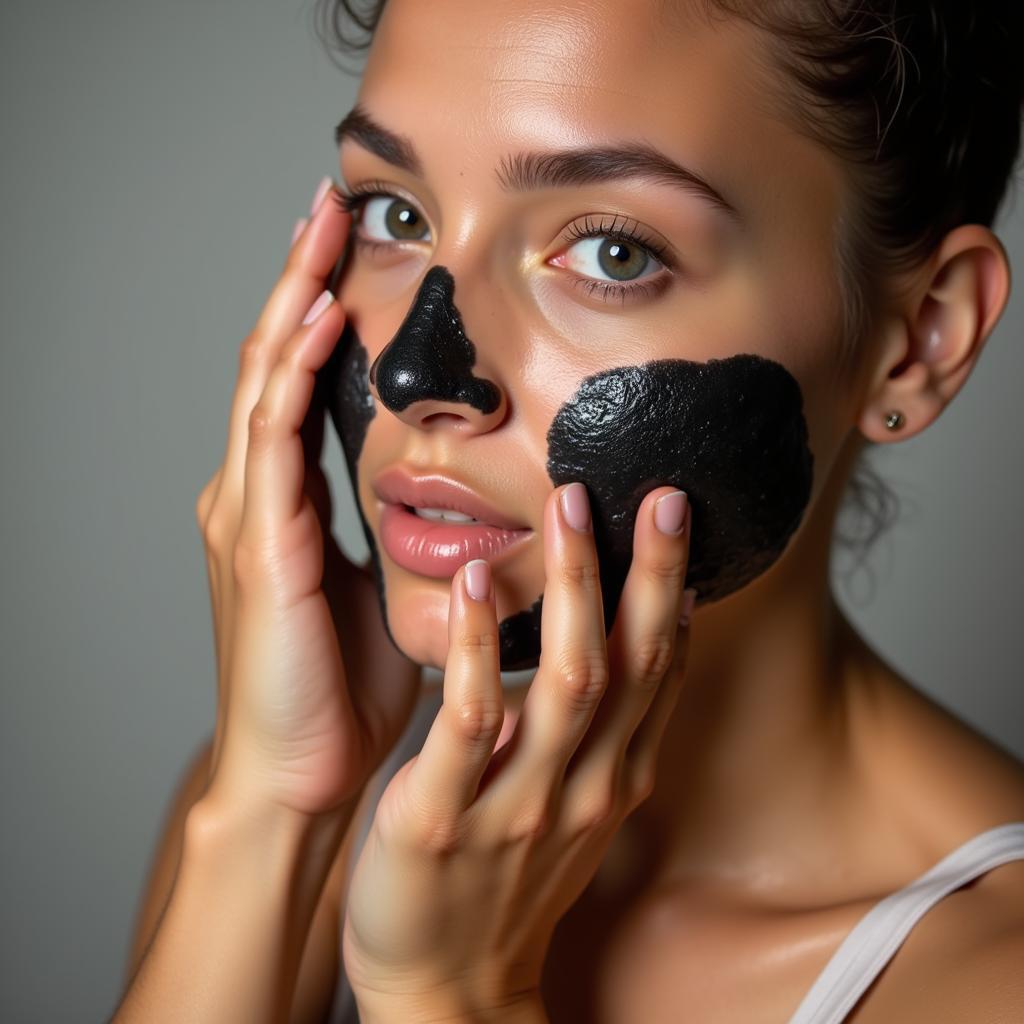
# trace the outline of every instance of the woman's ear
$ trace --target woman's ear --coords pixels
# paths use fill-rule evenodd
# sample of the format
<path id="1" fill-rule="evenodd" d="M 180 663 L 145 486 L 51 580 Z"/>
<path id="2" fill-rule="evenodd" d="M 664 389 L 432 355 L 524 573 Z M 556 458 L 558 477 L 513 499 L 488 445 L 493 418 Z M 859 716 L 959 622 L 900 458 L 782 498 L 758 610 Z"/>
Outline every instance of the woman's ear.
<path id="1" fill-rule="evenodd" d="M 1010 289 L 1010 267 L 1004 247 L 991 230 L 979 225 L 963 225 L 951 231 L 919 273 L 918 285 L 909 290 L 901 308 L 884 324 L 875 375 L 865 394 L 857 427 L 868 441 L 884 443 L 915 435 L 932 423 L 958 392 L 980 356 L 983 346 L 1005 309 Z M 901 412 L 906 425 L 896 432 L 884 425 L 888 413 Z"/>

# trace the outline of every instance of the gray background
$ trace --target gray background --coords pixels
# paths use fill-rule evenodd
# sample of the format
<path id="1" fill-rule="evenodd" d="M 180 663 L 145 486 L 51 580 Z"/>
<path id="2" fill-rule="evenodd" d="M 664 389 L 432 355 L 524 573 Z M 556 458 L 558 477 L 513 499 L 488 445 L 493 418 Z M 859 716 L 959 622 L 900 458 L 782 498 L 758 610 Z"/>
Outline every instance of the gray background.
<path id="1" fill-rule="evenodd" d="M 294 219 L 305 214 L 319 177 L 338 174 L 331 130 L 352 102 L 356 83 L 328 62 L 312 32 L 311 0 L 194 0 L 187 2 L 4 0 L 0 8 L 0 139 L 3 181 L 0 418 L 3 482 L 0 644 L 3 911 L 0 1016 L 4 1021 L 84 1021 L 104 1018 L 118 999 L 131 924 L 160 821 L 186 760 L 213 727 L 215 679 L 206 576 L 193 502 L 222 455 L 238 348 L 280 271 Z M 954 405 L 920 438 L 886 448 L 875 464 L 905 499 L 903 520 L 872 554 L 873 585 L 862 573 L 838 597 L 875 647 L 935 697 L 994 739 L 1024 756 L 1020 660 L 1021 476 L 1020 382 L 1024 379 L 1021 291 Z M 1024 220 L 1010 213 L 1000 227 L 1016 266 L 1024 253 Z M 352 554 L 364 553 L 347 495 L 339 495 L 344 537 Z M 343 463 L 331 438 L 328 471 L 341 481 Z"/>

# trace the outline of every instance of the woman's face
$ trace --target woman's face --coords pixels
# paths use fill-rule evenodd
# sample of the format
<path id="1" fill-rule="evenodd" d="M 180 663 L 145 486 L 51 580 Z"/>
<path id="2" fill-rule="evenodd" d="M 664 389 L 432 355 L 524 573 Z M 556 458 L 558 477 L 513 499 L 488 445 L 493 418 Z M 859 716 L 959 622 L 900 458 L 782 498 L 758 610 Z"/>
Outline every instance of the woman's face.
<path id="1" fill-rule="evenodd" d="M 620 585 L 636 503 L 654 486 L 671 482 L 689 491 L 694 509 L 694 552 L 704 536 L 708 547 L 697 569 L 702 598 L 721 598 L 775 561 L 819 492 L 853 419 L 853 382 L 840 373 L 841 309 L 834 244 L 843 186 L 838 162 L 775 114 L 761 36 L 741 22 L 684 14 L 684 4 L 579 2 L 389 0 L 361 83 L 357 111 L 341 132 L 340 169 L 346 191 L 384 193 L 360 199 L 353 228 L 356 239 L 337 293 L 347 314 L 348 381 L 340 386 L 348 412 L 332 409 L 346 448 L 394 642 L 415 662 L 444 666 L 450 577 L 466 549 L 421 559 L 420 532 L 445 528 L 455 540 L 475 527 L 437 527 L 380 497 L 390 471 L 448 478 L 476 493 L 520 532 L 488 531 L 497 600 L 505 669 L 535 664 L 544 576 L 540 513 L 553 485 L 582 477 L 592 495 L 600 554 L 621 564 L 608 590 Z"/>

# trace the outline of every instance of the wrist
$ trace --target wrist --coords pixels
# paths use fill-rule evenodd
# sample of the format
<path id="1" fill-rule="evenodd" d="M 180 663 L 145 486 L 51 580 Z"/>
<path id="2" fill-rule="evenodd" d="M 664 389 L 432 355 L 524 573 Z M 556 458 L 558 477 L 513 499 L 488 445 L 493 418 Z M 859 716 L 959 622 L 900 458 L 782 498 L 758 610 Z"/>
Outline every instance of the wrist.
<path id="1" fill-rule="evenodd" d="M 183 854 L 189 861 L 205 865 L 208 871 L 248 874 L 285 887 L 292 895 L 291 911 L 302 921 L 314 908 L 352 820 L 356 807 L 356 801 L 328 814 L 310 816 L 267 802 L 245 798 L 241 795 L 211 788 L 189 810 L 185 824 Z"/>
<path id="2" fill-rule="evenodd" d="M 344 820 L 307 820 L 274 807 L 224 800 L 208 792 L 190 808 L 185 821 L 182 852 L 170 896 L 151 943 L 115 1017 L 118 1022 L 244 1021 L 248 1024 L 266 1024 L 287 1019 L 314 913 L 334 856 L 337 835 L 344 833 Z"/>
<path id="3" fill-rule="evenodd" d="M 328 841 L 334 836 L 340 842 L 355 814 L 369 779 L 365 781 L 352 796 L 328 811 L 311 812 L 297 809 L 258 791 L 244 780 L 253 773 L 238 770 L 236 765 L 212 773 L 205 791 L 193 807 L 196 831 L 213 836 L 244 835 L 256 840 L 271 837 L 282 843 L 293 842 Z"/>

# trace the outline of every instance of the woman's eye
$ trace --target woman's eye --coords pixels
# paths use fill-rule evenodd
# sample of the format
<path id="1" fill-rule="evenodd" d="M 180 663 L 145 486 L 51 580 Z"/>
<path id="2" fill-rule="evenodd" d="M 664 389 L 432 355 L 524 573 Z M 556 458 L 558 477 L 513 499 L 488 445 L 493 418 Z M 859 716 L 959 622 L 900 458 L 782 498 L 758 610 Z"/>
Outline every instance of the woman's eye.
<path id="1" fill-rule="evenodd" d="M 430 233 L 424 216 L 411 204 L 404 199 L 388 196 L 372 196 L 364 202 L 360 220 L 360 227 L 363 234 L 373 240 L 383 242 L 396 241 L 421 241 Z"/>
<path id="2" fill-rule="evenodd" d="M 656 271 L 662 268 L 662 264 L 640 245 L 620 238 L 605 236 L 583 238 L 567 249 L 562 258 L 561 264 L 585 276 L 613 282 L 631 282 L 643 276 L 651 276 L 644 271 Z"/>

